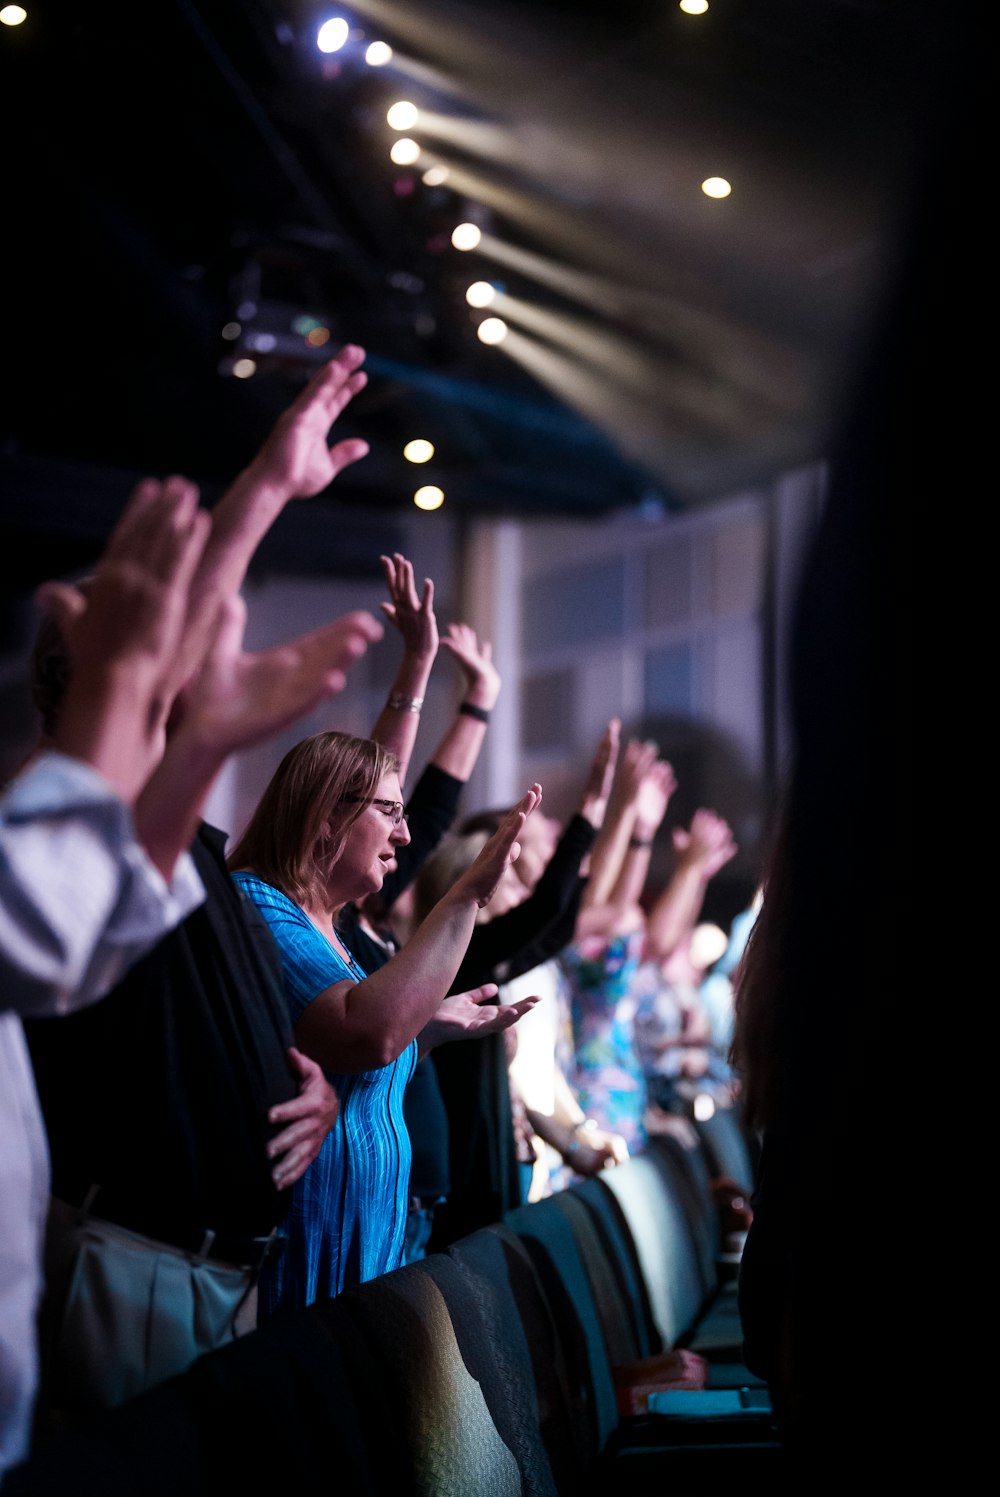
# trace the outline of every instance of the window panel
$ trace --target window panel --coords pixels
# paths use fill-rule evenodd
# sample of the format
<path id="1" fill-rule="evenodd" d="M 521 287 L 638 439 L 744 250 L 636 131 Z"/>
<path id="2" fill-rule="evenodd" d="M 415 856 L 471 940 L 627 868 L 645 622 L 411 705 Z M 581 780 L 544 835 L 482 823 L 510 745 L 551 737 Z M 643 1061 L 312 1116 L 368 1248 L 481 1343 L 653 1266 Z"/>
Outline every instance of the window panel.
<path id="1" fill-rule="evenodd" d="M 695 652 L 690 644 L 684 643 L 655 650 L 648 653 L 645 660 L 645 714 L 672 713 L 692 717 L 697 711 L 697 676 Z"/>
<path id="2" fill-rule="evenodd" d="M 523 592 L 522 609 L 524 650 L 527 657 L 547 651 L 618 635 L 624 631 L 625 613 L 624 562 L 621 557 L 557 574 L 548 574 L 526 584 Z"/>
<path id="3" fill-rule="evenodd" d="M 644 570 L 645 584 L 645 624 L 649 629 L 689 622 L 692 614 L 692 549 L 689 537 L 681 537 L 667 546 L 658 546 L 646 554 Z"/>
<path id="4" fill-rule="evenodd" d="M 573 672 L 568 670 L 543 673 L 523 679 L 521 693 L 521 734 L 523 748 L 528 751 L 561 748 L 570 745 L 573 735 Z"/>

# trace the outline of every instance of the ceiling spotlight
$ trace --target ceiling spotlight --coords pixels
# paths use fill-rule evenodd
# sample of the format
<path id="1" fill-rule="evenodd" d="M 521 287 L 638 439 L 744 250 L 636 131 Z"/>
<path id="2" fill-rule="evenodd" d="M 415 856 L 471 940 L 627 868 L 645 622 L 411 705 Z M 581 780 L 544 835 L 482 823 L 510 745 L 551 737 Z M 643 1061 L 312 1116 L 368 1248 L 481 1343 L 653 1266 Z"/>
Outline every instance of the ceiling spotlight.
<path id="1" fill-rule="evenodd" d="M 19 5 L 9 4 L 0 9 L 0 22 L 8 26 L 16 26 L 22 24 L 27 16 L 26 10 Z"/>
<path id="2" fill-rule="evenodd" d="M 390 158 L 396 165 L 411 165 L 419 159 L 421 148 L 416 141 L 408 137 L 402 137 L 395 142 L 390 152 Z"/>
<path id="3" fill-rule="evenodd" d="M 257 367 L 255 360 L 248 358 L 240 358 L 233 363 L 232 372 L 235 377 L 241 379 L 246 379 L 252 377 L 256 371 Z"/>
<path id="4" fill-rule="evenodd" d="M 702 15 L 708 10 L 709 6 L 708 0 L 679 0 L 679 8 L 684 12 L 690 15 Z"/>
<path id="5" fill-rule="evenodd" d="M 408 130 L 414 126 L 418 117 L 418 111 L 415 105 L 407 101 L 398 101 L 389 108 L 386 115 L 387 122 L 393 130 Z"/>
<path id="6" fill-rule="evenodd" d="M 435 510 L 442 505 L 445 497 L 442 489 L 433 485 L 421 486 L 414 494 L 413 499 L 415 505 L 422 510 Z"/>
<path id="7" fill-rule="evenodd" d="M 328 20 L 321 26 L 317 35 L 317 46 L 320 51 L 327 54 L 336 52 L 344 46 L 348 38 L 349 32 L 349 26 L 346 20 L 338 17 Z"/>
<path id="8" fill-rule="evenodd" d="M 721 177 L 709 177 L 702 182 L 701 186 L 703 193 L 708 196 L 717 199 L 725 198 L 732 193 L 732 186 L 727 180 Z"/>
<path id="9" fill-rule="evenodd" d="M 477 225 L 470 223 L 462 223 L 455 228 L 451 237 L 451 243 L 458 250 L 465 251 L 474 250 L 481 240 L 481 231 Z"/>
<path id="10" fill-rule="evenodd" d="M 242 327 L 240 323 L 236 321 L 229 321 L 223 327 L 221 333 L 222 338 L 227 341 L 234 341 L 238 339 L 242 331 Z"/>
<path id="11" fill-rule="evenodd" d="M 491 304 L 496 297 L 496 289 L 490 282 L 478 281 L 468 287 L 466 294 L 466 300 L 469 305 L 476 308 L 482 308 Z"/>
<path id="12" fill-rule="evenodd" d="M 367 47 L 365 54 L 365 62 L 369 65 L 374 67 L 383 66 L 389 63 L 393 56 L 392 48 L 387 43 L 380 41 L 374 41 Z"/>
<path id="13" fill-rule="evenodd" d="M 412 463 L 419 464 L 425 463 L 433 457 L 435 449 L 432 443 L 424 439 L 413 439 L 404 446 L 403 453 L 405 458 Z"/>
<path id="14" fill-rule="evenodd" d="M 435 165 L 428 168 L 422 175 L 422 181 L 429 186 L 435 186 L 443 184 L 448 179 L 448 172 L 447 168 L 441 165 Z"/>
<path id="15" fill-rule="evenodd" d="M 482 342 L 489 345 L 495 345 L 501 343 L 506 337 L 508 330 L 507 324 L 501 318 L 493 317 L 484 320 L 477 329 L 477 335 Z"/>

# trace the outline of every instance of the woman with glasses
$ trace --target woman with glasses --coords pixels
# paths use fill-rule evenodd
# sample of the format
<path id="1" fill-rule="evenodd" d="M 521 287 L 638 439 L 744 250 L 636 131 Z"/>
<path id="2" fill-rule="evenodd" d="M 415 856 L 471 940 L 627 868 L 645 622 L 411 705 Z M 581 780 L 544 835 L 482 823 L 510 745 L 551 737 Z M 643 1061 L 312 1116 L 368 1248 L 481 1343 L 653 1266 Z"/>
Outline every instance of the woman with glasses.
<path id="1" fill-rule="evenodd" d="M 478 911 L 490 900 L 509 862 L 519 854 L 518 835 L 542 795 L 538 784 L 531 788 L 401 951 L 369 976 L 352 957 L 336 925 L 345 906 L 379 890 L 396 863 L 396 850 L 409 842 L 396 758 L 376 741 L 326 731 L 311 736 L 285 755 L 228 860 L 236 883 L 261 911 L 279 945 L 297 1047 L 323 1067 L 341 1099 L 340 1117 L 313 1164 L 293 1189 L 293 1202 L 283 1225 L 284 1249 L 265 1266 L 260 1282 L 258 1320 L 293 1311 L 400 1266 L 408 1200 L 410 1146 L 402 1111 L 402 1097 L 420 1054 L 445 1041 L 483 1035 L 508 1027 L 535 1004 L 532 997 L 509 1011 L 484 1001 L 497 993 L 492 984 L 446 998 L 467 947 Z"/>

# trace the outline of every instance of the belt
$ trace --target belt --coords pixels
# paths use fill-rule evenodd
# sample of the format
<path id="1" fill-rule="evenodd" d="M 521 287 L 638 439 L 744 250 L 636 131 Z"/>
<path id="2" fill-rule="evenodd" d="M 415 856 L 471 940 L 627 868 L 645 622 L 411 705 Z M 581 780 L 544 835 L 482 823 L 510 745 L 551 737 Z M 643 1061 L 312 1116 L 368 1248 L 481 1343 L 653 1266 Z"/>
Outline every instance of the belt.
<path id="1" fill-rule="evenodd" d="M 97 1185 L 90 1185 L 78 1208 L 82 1213 L 91 1215 L 189 1254 L 198 1259 L 224 1262 L 237 1267 L 258 1269 L 282 1250 L 285 1240 L 274 1231 L 266 1237 L 244 1238 L 206 1228 L 177 1228 L 147 1217 L 112 1192 Z"/>

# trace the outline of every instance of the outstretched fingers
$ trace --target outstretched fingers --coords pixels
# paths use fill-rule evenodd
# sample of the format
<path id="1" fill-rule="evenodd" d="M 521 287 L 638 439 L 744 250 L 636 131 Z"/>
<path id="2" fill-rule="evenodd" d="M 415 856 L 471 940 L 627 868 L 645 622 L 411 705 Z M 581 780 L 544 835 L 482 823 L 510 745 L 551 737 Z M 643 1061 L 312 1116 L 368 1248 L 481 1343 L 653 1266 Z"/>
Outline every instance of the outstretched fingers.
<path id="1" fill-rule="evenodd" d="M 325 660 L 327 669 L 333 671 L 346 670 L 367 651 L 369 645 L 378 642 L 384 635 L 383 626 L 367 611 L 359 610 L 343 616 L 322 627 L 301 642 L 315 651 L 317 656 Z"/>
<path id="2" fill-rule="evenodd" d="M 539 1004 L 542 1000 L 540 995 L 531 995 L 510 1004 L 502 1005 L 501 1012 L 507 1019 L 507 1027 L 512 1026 Z"/>
<path id="3" fill-rule="evenodd" d="M 104 550 L 101 565 L 124 560 L 135 560 L 147 570 L 159 576 L 170 575 L 189 540 L 192 529 L 197 523 L 199 492 L 197 486 L 179 475 L 172 475 L 163 481 L 152 478 L 143 479 L 134 487 Z"/>
<path id="4" fill-rule="evenodd" d="M 344 689 L 349 668 L 367 651 L 369 645 L 381 639 L 384 633 L 382 625 L 369 613 L 360 610 L 345 615 L 283 647 L 279 652 L 287 661 L 285 680 L 289 708 L 296 717 L 310 710 L 327 697 Z"/>
<path id="5" fill-rule="evenodd" d="M 499 989 L 496 983 L 487 983 L 455 996 L 463 997 L 473 1003 L 479 1004 L 491 1001 L 497 996 Z"/>
<path id="6" fill-rule="evenodd" d="M 293 417 L 321 402 L 332 422 L 352 396 L 365 386 L 368 377 L 359 370 L 365 358 L 365 351 L 357 345 L 347 344 L 313 376 L 288 409 L 288 414 Z"/>
<path id="7" fill-rule="evenodd" d="M 147 477 L 135 486 L 98 564 L 92 583 L 86 593 L 81 588 L 57 581 L 44 582 L 35 592 L 36 601 L 57 625 L 73 652 L 80 641 L 80 628 L 94 636 L 94 647 L 112 653 L 158 653 L 166 667 L 168 656 L 176 650 L 186 614 L 190 587 L 210 532 L 210 516 L 198 506 L 198 487 L 177 475 L 162 481 Z"/>
<path id="8" fill-rule="evenodd" d="M 370 449 L 368 442 L 359 438 L 348 438 L 335 443 L 328 450 L 334 478 L 346 467 L 358 461 L 367 455 Z"/>
<path id="9" fill-rule="evenodd" d="M 524 815 L 525 819 L 538 807 L 542 798 L 542 788 L 540 783 L 534 782 L 518 804 L 516 810 Z"/>

